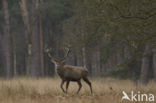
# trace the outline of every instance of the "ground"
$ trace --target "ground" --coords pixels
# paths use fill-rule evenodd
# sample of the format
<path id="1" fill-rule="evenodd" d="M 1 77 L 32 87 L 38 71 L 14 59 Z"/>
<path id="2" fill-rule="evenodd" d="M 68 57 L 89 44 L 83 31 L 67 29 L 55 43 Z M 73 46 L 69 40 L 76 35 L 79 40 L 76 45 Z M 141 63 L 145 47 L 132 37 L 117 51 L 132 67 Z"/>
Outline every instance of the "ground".
<path id="1" fill-rule="evenodd" d="M 122 95 L 123 97 L 122 91 L 124 91 L 130 94 L 132 90 L 137 92 L 138 90 L 142 93 L 151 93 L 155 95 L 156 95 L 156 84 L 152 80 L 148 85 L 144 86 L 139 84 L 137 85 L 132 82 L 129 80 L 121 80 L 109 78 L 94 78 L 90 79 L 92 83 L 93 89 L 94 94 L 90 94 L 90 91 L 88 86 L 82 79 L 82 84 L 83 86 L 79 94 L 77 96 L 76 92 L 78 88 L 78 87 L 77 83 L 70 83 L 68 91 L 68 94 L 64 94 L 60 88 L 61 79 L 57 78 L 43 78 L 39 79 L 23 78 L 17 78 L 9 80 L 1 79 L 0 80 L 0 103 L 133 103 L 126 100 L 122 101 L 121 102 Z M 149 103 L 147 102 L 135 102 L 138 103 Z M 65 84 L 64 87 L 65 89 Z M 151 102 L 154 103 L 156 102 Z"/>

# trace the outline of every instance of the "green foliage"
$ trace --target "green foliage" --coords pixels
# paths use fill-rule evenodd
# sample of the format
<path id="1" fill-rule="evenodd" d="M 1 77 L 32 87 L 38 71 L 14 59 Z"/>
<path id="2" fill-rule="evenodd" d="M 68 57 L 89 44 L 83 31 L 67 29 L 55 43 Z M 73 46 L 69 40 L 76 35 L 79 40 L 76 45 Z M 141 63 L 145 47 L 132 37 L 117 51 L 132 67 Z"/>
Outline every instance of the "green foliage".
<path id="1" fill-rule="evenodd" d="M 110 76 L 116 78 L 125 79 L 129 79 L 127 78 L 132 79 L 135 77 L 137 79 L 139 79 L 140 75 L 140 63 L 137 59 L 136 61 L 136 58 L 130 58 L 132 59 L 128 59 L 126 60 L 122 63 L 115 66 L 105 73 L 100 75 L 105 76 Z"/>
<path id="2" fill-rule="evenodd" d="M 131 78 L 135 72 L 138 79 L 140 72 L 140 60 L 143 53 L 143 49 L 146 43 L 149 42 L 153 45 L 155 43 L 156 25 L 156 11 L 155 13 L 156 1 L 154 0 L 79 0 L 75 1 L 71 0 L 45 0 L 41 8 L 41 12 L 44 38 L 44 43 L 52 46 L 57 48 L 52 49 L 52 55 L 61 44 L 57 44 L 56 42 L 61 43 L 63 38 L 63 45 L 70 45 L 71 49 L 79 52 L 84 46 L 88 49 L 87 53 L 90 54 L 96 51 L 96 49 L 100 50 L 100 55 L 101 63 L 107 63 L 108 59 L 112 56 L 113 53 L 119 52 L 122 54 L 125 47 L 127 48 L 131 58 L 112 68 L 106 73 L 101 75 L 107 75 L 116 77 L 121 78 Z M 24 29 L 21 11 L 19 4 L 19 0 L 8 0 L 9 4 L 10 24 L 10 32 L 16 35 L 17 51 L 17 55 L 23 55 L 25 51 L 24 47 L 22 43 L 25 39 L 24 38 L 24 33 L 21 34 L 21 30 L 23 33 Z M 1 9 L 0 14 L 0 32 L 3 25 L 4 18 L 3 16 L 3 12 Z M 27 3 L 29 13 L 30 17 L 32 14 L 30 0 Z M 0 3 L 0 9 L 2 8 Z"/>
<path id="3" fill-rule="evenodd" d="M 10 24 L 11 31 L 16 32 L 22 30 L 20 28 L 24 27 L 23 26 L 22 13 L 20 12 L 22 12 L 20 8 L 19 1 L 20 0 L 10 0 L 9 5 L 10 20 L 10 22 L 11 26 Z"/>
<path id="4" fill-rule="evenodd" d="M 2 25 L 4 20 L 3 17 L 3 13 L 4 12 L 0 11 L 0 31 L 2 29 Z"/>
<path id="5" fill-rule="evenodd" d="M 73 10 L 71 9 L 71 5 L 67 2 L 60 0 L 47 0 L 49 1 L 45 2 L 43 6 L 44 6 L 42 10 L 41 11 L 43 27 L 46 27 L 43 29 L 44 33 L 44 40 L 45 44 L 48 44 L 55 47 L 55 41 L 61 40 L 60 39 L 62 35 L 62 29 L 61 31 L 62 25 L 66 19 L 67 19 L 72 16 Z M 48 31 L 52 31 L 54 33 L 50 34 L 52 33 Z M 55 36 L 55 37 L 52 36 L 56 35 Z"/>
<path id="6" fill-rule="evenodd" d="M 69 42 L 70 40 L 71 45 L 76 46 L 81 45 L 80 47 L 86 46 L 92 48 L 100 45 L 100 48 L 103 48 L 106 54 L 103 55 L 111 55 L 111 51 L 114 52 L 119 49 L 121 49 L 124 45 L 128 46 L 129 50 L 132 54 L 141 49 L 143 48 L 145 43 L 153 41 L 154 33 L 156 32 L 155 25 L 156 22 L 152 22 L 156 20 L 155 17 L 156 15 L 155 10 L 156 2 L 153 0 L 146 1 L 138 0 L 140 1 L 122 0 L 97 0 L 93 1 L 87 0 L 83 0 L 81 1 L 73 2 L 71 3 L 77 7 L 77 9 L 74 15 L 70 20 L 70 22 L 65 22 L 64 26 L 72 31 L 63 30 L 66 31 L 68 35 L 69 33 L 71 37 L 71 39 L 66 40 Z M 75 38 L 75 34 L 80 36 L 76 36 L 76 40 Z M 110 56 L 105 56 L 107 57 L 103 57 L 103 58 L 107 58 Z M 76 32 L 79 31 L 81 32 Z M 83 34 L 84 36 L 81 35 Z"/>
<path id="7" fill-rule="evenodd" d="M 129 73 L 130 69 L 127 65 L 123 64 L 125 65 L 118 65 L 111 69 L 107 72 L 101 75 L 104 76 L 109 76 L 117 78 L 121 78 L 119 79 L 123 78 L 126 79 L 131 77 L 130 73 L 131 75 L 130 71 Z"/>
<path id="8" fill-rule="evenodd" d="M 46 22 L 48 24 L 52 24 L 56 22 L 60 22 L 65 19 L 69 17 L 71 15 L 72 11 L 70 5 L 68 6 L 66 6 L 66 3 L 63 3 L 59 0 L 52 0 L 50 1 L 45 4 L 45 9 L 43 13 L 42 11 L 44 22 Z"/>

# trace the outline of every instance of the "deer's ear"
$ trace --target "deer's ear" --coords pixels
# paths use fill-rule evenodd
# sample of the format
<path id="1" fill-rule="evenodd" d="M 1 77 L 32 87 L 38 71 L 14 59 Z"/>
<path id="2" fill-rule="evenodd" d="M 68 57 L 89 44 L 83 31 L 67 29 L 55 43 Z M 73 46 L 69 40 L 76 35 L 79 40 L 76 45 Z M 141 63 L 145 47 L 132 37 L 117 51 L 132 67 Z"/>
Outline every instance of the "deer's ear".
<path id="1" fill-rule="evenodd" d="M 54 62 L 58 62 L 58 60 L 54 58 L 52 58 L 51 61 Z"/>
<path id="2" fill-rule="evenodd" d="M 66 63 L 65 62 L 65 60 L 61 61 L 62 64 Z"/>
<path id="3" fill-rule="evenodd" d="M 65 65 L 65 61 L 62 61 L 62 65 Z"/>
<path id="4" fill-rule="evenodd" d="M 61 65 L 65 65 L 65 60 L 59 60 L 59 62 Z"/>
<path id="5" fill-rule="evenodd" d="M 65 62 L 65 59 L 59 59 L 60 64 L 61 63 Z"/>

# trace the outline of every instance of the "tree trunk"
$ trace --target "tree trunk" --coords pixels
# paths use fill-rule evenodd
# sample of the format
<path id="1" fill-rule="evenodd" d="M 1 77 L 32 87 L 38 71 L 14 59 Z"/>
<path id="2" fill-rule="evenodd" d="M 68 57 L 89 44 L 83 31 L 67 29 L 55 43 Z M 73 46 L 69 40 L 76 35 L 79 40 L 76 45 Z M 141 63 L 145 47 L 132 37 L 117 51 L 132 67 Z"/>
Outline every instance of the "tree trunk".
<path id="1" fill-rule="evenodd" d="M 77 52 L 76 51 L 73 53 L 74 59 L 74 65 L 77 66 L 78 64 Z"/>
<path id="2" fill-rule="evenodd" d="M 5 66 L 5 62 L 4 51 L 4 47 L 5 45 L 3 39 L 4 41 L 4 35 L 0 34 L 0 72 L 1 70 L 0 75 L 2 76 L 6 75 L 4 73 L 5 69 L 4 71 Z"/>
<path id="3" fill-rule="evenodd" d="M 92 75 L 95 76 L 99 76 L 100 72 L 100 52 L 99 51 L 95 51 L 97 52 L 93 53 L 92 60 L 92 69 L 94 74 Z"/>
<path id="4" fill-rule="evenodd" d="M 83 66 L 86 67 L 86 48 L 84 46 L 82 49 L 83 61 Z"/>
<path id="5" fill-rule="evenodd" d="M 42 20 L 41 9 L 38 10 L 40 10 L 39 13 L 39 23 L 40 37 L 40 61 L 41 65 L 40 63 L 41 67 L 41 76 L 44 76 L 44 61 L 43 48 L 43 35 L 42 24 Z M 40 0 L 41 1 L 40 5 L 42 3 L 44 2 L 41 0 Z"/>
<path id="6" fill-rule="evenodd" d="M 17 76 L 17 72 L 16 63 L 17 58 L 16 60 L 16 43 L 15 34 L 12 38 L 13 42 L 13 63 L 14 71 L 13 72 L 14 76 Z"/>
<path id="7" fill-rule="evenodd" d="M 30 62 L 31 48 L 31 41 L 30 36 L 31 38 L 31 33 L 29 19 L 27 7 L 26 0 L 21 0 L 20 5 L 22 12 L 23 21 L 25 26 L 25 49 L 26 47 L 25 54 L 26 68 L 26 75 L 28 76 L 29 75 L 30 67 Z"/>
<path id="8" fill-rule="evenodd" d="M 154 79 L 156 82 L 156 48 L 155 46 L 152 50 L 153 54 L 153 65 L 154 75 Z"/>
<path id="9" fill-rule="evenodd" d="M 32 12 L 33 10 L 32 15 L 32 25 L 31 23 L 32 27 L 32 53 L 30 67 L 30 75 L 33 77 L 39 77 L 41 73 L 41 65 L 40 58 L 41 60 L 40 55 L 40 37 L 39 33 L 38 20 L 38 15 L 36 13 L 38 9 L 39 5 L 39 0 L 33 0 L 32 3 Z"/>
<path id="10" fill-rule="evenodd" d="M 150 61 L 150 56 L 149 58 L 150 51 L 150 47 L 148 42 L 145 46 L 145 47 L 142 59 L 141 70 L 141 75 L 140 80 L 141 78 L 141 83 L 146 84 L 148 83 L 148 72 L 150 68 L 149 67 L 150 63 L 149 65 Z"/>
<path id="11" fill-rule="evenodd" d="M 12 77 L 12 71 L 11 73 L 12 68 L 11 70 L 12 66 L 11 57 L 11 38 L 9 30 L 10 29 L 9 26 L 10 25 L 9 22 L 9 14 L 8 5 L 8 1 L 6 0 L 2 0 L 2 2 L 4 13 L 4 20 L 5 22 L 3 30 L 4 36 L 4 40 L 5 44 L 4 49 L 5 63 L 6 64 L 5 67 L 6 65 L 5 69 L 6 77 L 8 78 Z"/>
<path id="12" fill-rule="evenodd" d="M 93 76 L 92 63 L 92 57 L 90 53 L 87 53 L 86 56 L 86 66 L 89 72 L 89 76 Z"/>

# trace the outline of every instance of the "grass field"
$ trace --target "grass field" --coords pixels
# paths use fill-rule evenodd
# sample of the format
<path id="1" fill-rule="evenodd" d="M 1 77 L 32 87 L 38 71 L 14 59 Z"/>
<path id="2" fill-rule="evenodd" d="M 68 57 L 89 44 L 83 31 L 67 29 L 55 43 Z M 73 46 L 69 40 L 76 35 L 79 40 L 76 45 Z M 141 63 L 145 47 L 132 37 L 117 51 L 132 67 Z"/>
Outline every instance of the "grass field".
<path id="1" fill-rule="evenodd" d="M 40 79 L 20 78 L 15 78 L 17 79 L 8 80 L 0 79 L 0 103 L 131 103 L 133 102 L 125 101 L 121 101 L 122 96 L 122 92 L 123 90 L 130 94 L 131 90 L 138 91 L 146 93 L 152 93 L 156 96 L 156 84 L 152 81 L 147 85 L 146 86 L 140 85 L 137 86 L 130 81 L 128 80 L 119 80 L 108 78 L 102 79 L 104 78 L 97 78 L 91 79 L 92 84 L 93 88 L 93 94 L 90 94 L 89 88 L 87 84 L 86 83 L 82 81 L 83 86 L 79 94 L 77 96 L 76 92 L 78 88 L 78 87 L 77 83 L 71 82 L 69 86 L 68 93 L 69 94 L 65 94 L 61 91 L 60 86 L 60 82 L 62 81 L 58 78 L 53 79 L 51 78 Z M 139 103 L 143 103 L 145 102 L 141 102 Z"/>

